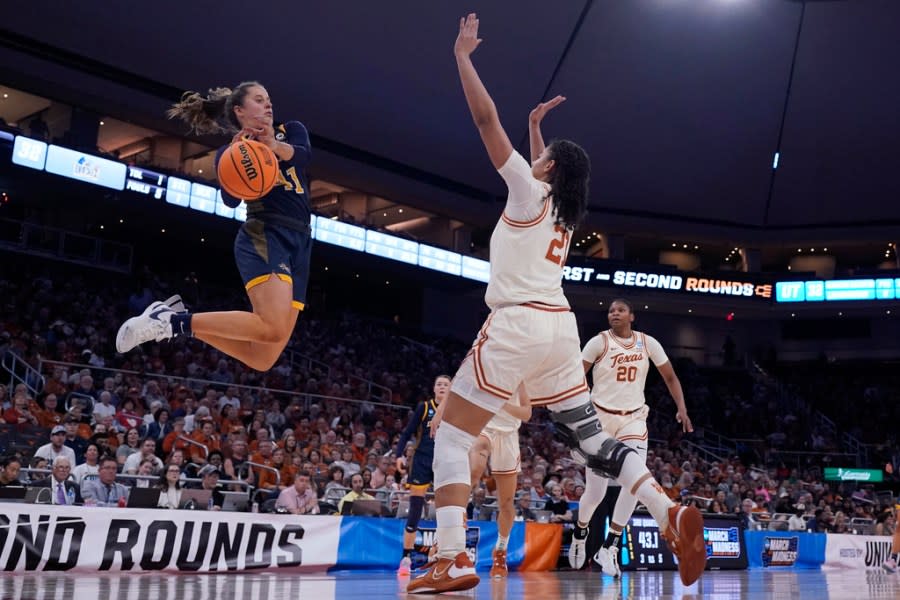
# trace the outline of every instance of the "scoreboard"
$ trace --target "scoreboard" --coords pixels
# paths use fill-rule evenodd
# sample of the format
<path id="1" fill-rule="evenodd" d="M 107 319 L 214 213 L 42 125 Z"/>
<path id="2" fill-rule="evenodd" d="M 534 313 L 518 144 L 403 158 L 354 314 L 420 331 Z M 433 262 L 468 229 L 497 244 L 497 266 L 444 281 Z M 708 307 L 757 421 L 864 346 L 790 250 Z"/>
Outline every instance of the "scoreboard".
<path id="1" fill-rule="evenodd" d="M 855 279 L 821 280 L 778 282 L 776 286 L 776 299 L 777 303 L 852 301 L 869 300 L 867 301 L 900 299 L 900 278 L 863 278 Z"/>
<path id="2" fill-rule="evenodd" d="M 141 194 L 151 196 L 156 199 L 162 199 L 165 197 L 167 176 L 144 168 L 133 166 L 128 166 L 125 189 L 131 191 Z"/>
<path id="3" fill-rule="evenodd" d="M 632 516 L 621 537 L 619 561 L 622 570 L 677 570 L 677 560 L 671 552 L 661 535 L 656 521 L 645 512 L 639 511 Z M 740 521 L 736 516 L 704 514 L 704 539 L 706 546 L 708 569 L 746 569 L 748 564 Z"/>

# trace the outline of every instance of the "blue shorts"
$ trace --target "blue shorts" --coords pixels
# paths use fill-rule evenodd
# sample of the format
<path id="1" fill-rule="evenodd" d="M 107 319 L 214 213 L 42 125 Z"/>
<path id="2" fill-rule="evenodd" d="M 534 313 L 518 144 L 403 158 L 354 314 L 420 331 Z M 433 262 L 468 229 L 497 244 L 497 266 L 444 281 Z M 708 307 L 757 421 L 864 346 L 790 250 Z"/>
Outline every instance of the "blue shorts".
<path id="1" fill-rule="evenodd" d="M 312 242 L 309 231 L 304 232 L 281 225 L 269 223 L 257 219 L 249 218 L 242 226 L 234 242 L 234 254 L 237 267 L 247 290 L 266 281 L 274 273 L 279 279 L 292 283 L 293 295 L 292 307 L 302 310 L 305 306 L 308 283 Z"/>
<path id="2" fill-rule="evenodd" d="M 433 462 L 433 453 L 416 452 L 413 457 L 412 466 L 406 483 L 411 486 L 428 486 L 433 482 L 434 476 L 432 464 Z"/>

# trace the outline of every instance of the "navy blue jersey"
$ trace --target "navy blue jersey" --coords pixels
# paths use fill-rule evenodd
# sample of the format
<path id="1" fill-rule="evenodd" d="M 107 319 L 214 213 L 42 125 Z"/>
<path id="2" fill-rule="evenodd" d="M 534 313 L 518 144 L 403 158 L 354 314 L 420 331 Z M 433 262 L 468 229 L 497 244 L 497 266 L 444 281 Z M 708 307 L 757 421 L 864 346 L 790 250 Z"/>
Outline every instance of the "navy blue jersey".
<path id="1" fill-rule="evenodd" d="M 415 453 L 433 454 L 434 446 L 434 441 L 430 434 L 430 424 L 435 414 L 437 403 L 432 399 L 418 404 L 406 427 L 402 433 L 394 453 L 398 456 L 402 456 L 408 441 L 414 438 Z"/>
<path id="2" fill-rule="evenodd" d="M 280 215 L 309 224 L 311 211 L 308 190 L 308 182 L 305 176 L 305 170 L 310 161 L 311 149 L 308 133 L 304 125 L 297 121 L 289 121 L 274 127 L 276 140 L 290 144 L 294 149 L 294 154 L 290 161 L 278 161 L 279 170 L 276 183 L 270 192 L 258 200 L 247 203 L 247 218 L 257 217 L 265 221 L 265 213 Z M 237 207 L 241 201 L 222 190 L 223 202 L 230 207 Z M 228 144 L 217 151 L 215 161 L 216 167 Z"/>

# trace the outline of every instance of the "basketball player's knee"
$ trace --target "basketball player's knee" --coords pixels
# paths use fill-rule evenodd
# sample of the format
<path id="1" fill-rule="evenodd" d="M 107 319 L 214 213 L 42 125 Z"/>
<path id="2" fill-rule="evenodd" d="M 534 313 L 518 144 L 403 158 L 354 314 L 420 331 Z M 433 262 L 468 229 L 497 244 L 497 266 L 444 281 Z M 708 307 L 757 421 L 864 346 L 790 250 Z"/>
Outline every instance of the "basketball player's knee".
<path id="1" fill-rule="evenodd" d="M 592 469 L 597 473 L 605 477 L 618 478 L 622 470 L 624 464 L 630 454 L 636 454 L 634 449 L 613 438 L 609 437 L 602 442 L 598 452 L 587 456 L 587 466 Z"/>
<path id="2" fill-rule="evenodd" d="M 475 441 L 475 437 L 445 421 L 438 429 L 435 441 L 433 468 L 434 474 L 434 485 L 436 489 L 452 484 L 459 484 L 470 485 L 469 450 Z"/>
<path id="3" fill-rule="evenodd" d="M 257 336 L 257 341 L 266 344 L 277 344 L 288 341 L 287 340 L 281 327 L 278 327 L 276 324 L 263 321 L 261 326 L 259 328 Z"/>
<path id="4" fill-rule="evenodd" d="M 551 413 L 551 417 L 555 424 L 555 433 L 557 437 L 571 448 L 575 448 L 583 450 L 585 454 L 592 453 L 594 449 L 590 448 L 590 444 L 586 446 L 585 442 L 598 435 L 602 430 L 592 402 L 588 401 L 576 407 Z"/>
<path id="5" fill-rule="evenodd" d="M 257 371 L 264 372 L 270 370 L 274 365 L 276 361 L 269 358 L 269 357 L 261 355 L 257 355 L 244 361 L 247 366 Z"/>
<path id="6" fill-rule="evenodd" d="M 417 531 L 417 527 L 422 515 L 425 499 L 423 496 L 416 496 L 414 495 L 409 497 L 409 510 L 405 527 L 405 531 L 409 533 L 414 533 Z"/>
<path id="7" fill-rule="evenodd" d="M 257 349 L 252 359 L 247 362 L 248 366 L 258 371 L 264 372 L 269 370 L 274 367 L 281 354 L 281 350 L 270 349 Z"/>

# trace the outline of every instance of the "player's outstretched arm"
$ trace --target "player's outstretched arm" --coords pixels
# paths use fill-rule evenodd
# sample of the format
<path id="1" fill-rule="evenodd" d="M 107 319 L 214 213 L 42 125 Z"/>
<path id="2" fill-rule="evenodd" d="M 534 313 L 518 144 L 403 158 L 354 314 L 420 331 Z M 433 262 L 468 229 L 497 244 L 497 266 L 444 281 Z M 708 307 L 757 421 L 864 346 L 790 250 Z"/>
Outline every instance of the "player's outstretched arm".
<path id="1" fill-rule="evenodd" d="M 474 12 L 460 20 L 459 34 L 453 47 L 464 93 L 474 121 L 478 129 L 493 166 L 498 170 L 506 163 L 513 151 L 510 141 L 500 122 L 496 106 L 482 82 L 471 60 L 471 55 L 481 42 L 478 36 L 478 20 Z"/>
<path id="2" fill-rule="evenodd" d="M 693 432 L 693 428 L 692 423 L 688 415 L 682 387 L 678 378 L 670 362 L 664 364 L 659 366 L 658 369 L 677 407 L 676 419 L 682 426 L 684 432 Z"/>
<path id="3" fill-rule="evenodd" d="M 541 122 L 548 112 L 566 100 L 564 96 L 559 95 L 546 102 L 539 103 L 529 114 L 529 136 L 531 160 L 532 163 L 538 159 L 545 149 L 545 146 L 541 130 Z"/>

